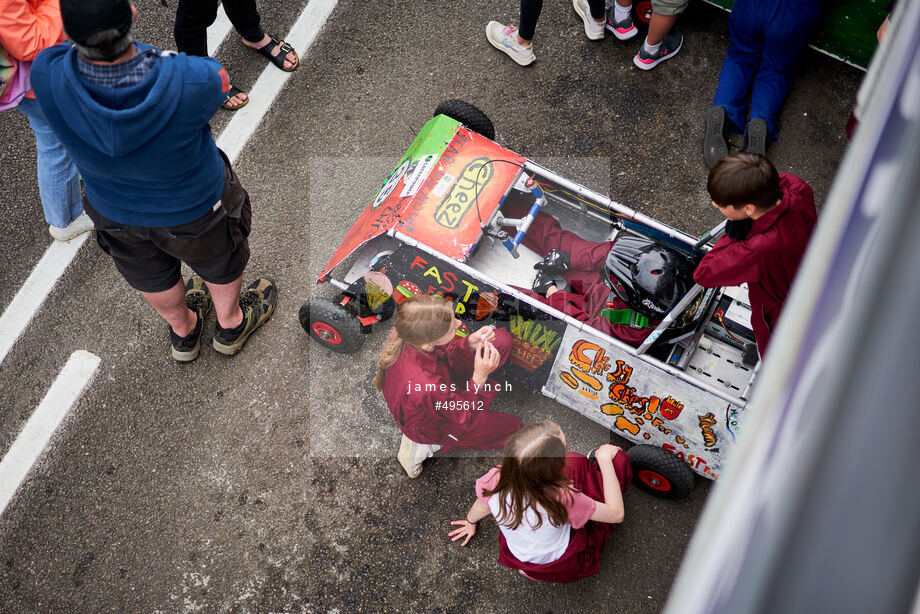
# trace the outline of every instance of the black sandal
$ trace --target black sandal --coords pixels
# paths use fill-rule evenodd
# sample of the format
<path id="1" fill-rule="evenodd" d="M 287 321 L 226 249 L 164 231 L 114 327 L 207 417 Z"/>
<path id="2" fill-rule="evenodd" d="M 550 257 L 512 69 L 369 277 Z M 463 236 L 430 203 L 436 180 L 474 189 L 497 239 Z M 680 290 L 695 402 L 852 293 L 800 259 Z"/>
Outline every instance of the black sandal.
<path id="1" fill-rule="evenodd" d="M 279 68 L 287 72 L 291 72 L 297 69 L 299 65 L 299 58 L 296 52 L 290 44 L 285 41 L 279 41 L 272 36 L 270 41 L 260 48 L 250 48 L 266 57 Z M 295 59 L 293 66 L 289 68 L 283 67 L 288 54 L 293 52 Z M 277 55 L 271 54 L 277 47 L 281 48 Z"/>
<path id="2" fill-rule="evenodd" d="M 235 111 L 240 109 L 248 104 L 249 100 L 248 96 L 242 103 L 235 106 L 227 106 L 231 98 L 239 94 L 244 94 L 245 92 L 236 87 L 231 85 L 230 90 L 229 90 L 222 106 L 225 110 Z"/>

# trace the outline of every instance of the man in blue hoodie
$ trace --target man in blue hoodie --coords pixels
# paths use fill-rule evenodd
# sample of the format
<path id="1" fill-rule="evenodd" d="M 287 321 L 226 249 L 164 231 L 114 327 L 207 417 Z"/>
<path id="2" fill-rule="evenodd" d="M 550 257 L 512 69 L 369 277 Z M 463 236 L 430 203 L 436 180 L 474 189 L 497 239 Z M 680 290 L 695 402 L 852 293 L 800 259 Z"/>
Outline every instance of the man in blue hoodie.
<path id="1" fill-rule="evenodd" d="M 249 259 L 250 201 L 224 154 L 215 145 L 208 121 L 223 102 L 230 85 L 226 73 L 215 59 L 165 52 L 134 41 L 133 26 L 137 11 L 127 0 L 60 0 L 64 29 L 70 41 L 44 50 L 33 63 L 32 78 L 37 100 L 57 136 L 68 150 L 84 180 L 86 211 L 95 224 L 98 245 L 112 257 L 117 268 L 169 324 L 173 358 L 188 362 L 198 357 L 203 322 L 213 304 L 218 319 L 212 345 L 220 353 L 231 355 L 241 350 L 249 336 L 272 315 L 278 293 L 270 278 L 256 279 L 241 295 L 242 273 Z M 182 261 L 198 273 L 184 284 L 180 271 Z"/>

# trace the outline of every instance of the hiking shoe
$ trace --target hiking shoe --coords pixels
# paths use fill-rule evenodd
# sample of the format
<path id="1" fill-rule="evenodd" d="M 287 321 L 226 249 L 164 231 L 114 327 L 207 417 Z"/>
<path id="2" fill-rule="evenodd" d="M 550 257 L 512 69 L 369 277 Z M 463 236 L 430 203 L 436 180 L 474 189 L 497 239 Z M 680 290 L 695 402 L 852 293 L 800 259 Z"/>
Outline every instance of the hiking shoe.
<path id="1" fill-rule="evenodd" d="M 765 155 L 766 144 L 768 133 L 768 127 L 766 121 L 761 118 L 754 118 L 747 125 L 744 136 L 744 146 L 743 151 Z"/>
<path id="2" fill-rule="evenodd" d="M 726 139 L 725 126 L 726 114 L 724 108 L 715 104 L 706 112 L 705 119 L 705 132 L 703 146 L 703 156 L 707 167 L 712 168 L 720 159 L 728 154 L 728 144 Z"/>
<path id="3" fill-rule="evenodd" d="M 633 23 L 631 9 L 625 20 L 617 21 L 615 17 L 615 3 L 608 2 L 606 8 L 606 30 L 610 31 L 618 40 L 627 40 L 632 38 L 638 34 L 638 30 Z"/>
<path id="4" fill-rule="evenodd" d="M 534 62 L 535 56 L 532 49 L 532 45 L 528 46 L 523 46 L 517 43 L 517 36 L 518 28 L 510 24 L 506 26 L 496 21 L 491 21 L 487 24 L 486 31 L 486 36 L 492 46 L 507 54 L 513 60 L 521 66 L 525 66 Z"/>
<path id="5" fill-rule="evenodd" d="M 403 434 L 397 458 L 406 472 L 409 478 L 414 478 L 419 476 L 422 470 L 422 464 L 426 459 L 431 457 L 437 451 L 441 449 L 441 445 L 431 444 L 422 444 L 412 441 Z"/>
<path id="6" fill-rule="evenodd" d="M 93 230 L 94 226 L 93 222 L 85 212 L 81 212 L 81 214 L 76 218 L 66 227 L 58 227 L 49 225 L 49 234 L 56 240 L 64 242 L 68 241 L 78 236 L 83 233 Z"/>
<path id="7" fill-rule="evenodd" d="M 212 307 L 212 300 L 204 281 L 200 276 L 195 275 L 186 282 L 185 302 L 189 309 L 196 313 L 197 321 L 195 329 L 187 337 L 180 337 L 170 328 L 170 337 L 172 348 L 172 355 L 175 360 L 181 362 L 188 362 L 193 361 L 199 356 L 200 348 L 200 339 L 203 323 Z"/>
<path id="8" fill-rule="evenodd" d="M 650 54 L 646 52 L 644 42 L 634 59 L 634 64 L 639 68 L 643 70 L 649 70 L 653 68 L 663 61 L 671 58 L 679 52 L 683 42 L 683 34 L 677 31 L 673 31 L 666 35 L 663 39 L 656 54 Z"/>
<path id="9" fill-rule="evenodd" d="M 274 282 L 268 278 L 260 278 L 250 284 L 240 297 L 240 306 L 243 313 L 243 321 L 239 326 L 233 329 L 222 329 L 218 323 L 212 345 L 215 350 L 226 355 L 233 355 L 242 349 L 251 334 L 270 319 L 275 307 L 277 298 L 277 291 Z"/>
<path id="10" fill-rule="evenodd" d="M 605 30 L 605 21 L 598 23 L 591 14 L 587 0 L 572 0 L 573 7 L 578 15 L 583 20 L 585 33 L 590 40 L 598 40 L 603 39 Z"/>

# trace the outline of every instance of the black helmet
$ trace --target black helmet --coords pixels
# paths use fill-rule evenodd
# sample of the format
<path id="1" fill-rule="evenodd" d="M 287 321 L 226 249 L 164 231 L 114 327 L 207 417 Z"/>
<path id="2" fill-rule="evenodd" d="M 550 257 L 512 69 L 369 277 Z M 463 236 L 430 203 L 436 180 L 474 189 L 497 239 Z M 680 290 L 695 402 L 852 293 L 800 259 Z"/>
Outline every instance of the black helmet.
<path id="1" fill-rule="evenodd" d="M 675 249 L 642 236 L 626 235 L 616 240 L 609 252 L 606 261 L 606 267 L 618 283 L 613 283 L 613 291 L 635 311 L 654 319 L 662 319 L 692 287 L 695 266 L 689 257 Z"/>

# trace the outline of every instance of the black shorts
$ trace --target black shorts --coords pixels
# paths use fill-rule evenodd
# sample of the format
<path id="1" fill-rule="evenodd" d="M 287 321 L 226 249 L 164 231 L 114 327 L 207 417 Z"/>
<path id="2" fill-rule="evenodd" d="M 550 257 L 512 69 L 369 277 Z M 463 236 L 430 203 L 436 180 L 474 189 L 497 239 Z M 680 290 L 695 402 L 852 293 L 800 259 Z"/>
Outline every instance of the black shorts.
<path id="1" fill-rule="evenodd" d="M 217 284 L 231 283 L 242 275 L 250 255 L 248 240 L 251 224 L 251 210 L 250 199 L 232 169 L 225 155 L 221 152 L 226 168 L 226 177 L 221 198 L 211 211 L 197 220 L 174 227 L 143 227 L 118 224 L 102 216 L 84 199 L 85 210 L 94 223 L 97 243 L 113 260 L 117 269 L 131 286 L 142 292 L 160 292 L 172 288 L 180 279 L 180 266 L 183 261 L 206 281 Z"/>

